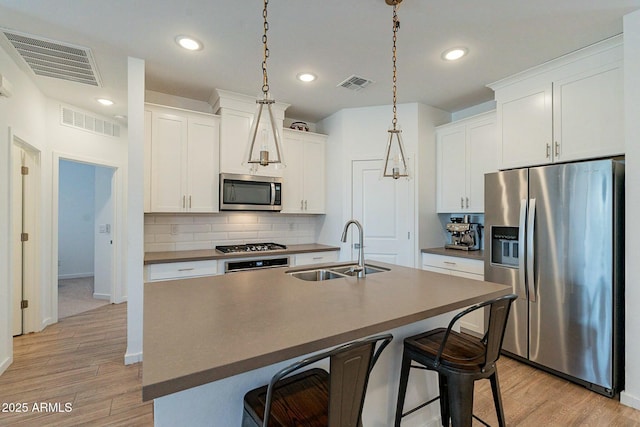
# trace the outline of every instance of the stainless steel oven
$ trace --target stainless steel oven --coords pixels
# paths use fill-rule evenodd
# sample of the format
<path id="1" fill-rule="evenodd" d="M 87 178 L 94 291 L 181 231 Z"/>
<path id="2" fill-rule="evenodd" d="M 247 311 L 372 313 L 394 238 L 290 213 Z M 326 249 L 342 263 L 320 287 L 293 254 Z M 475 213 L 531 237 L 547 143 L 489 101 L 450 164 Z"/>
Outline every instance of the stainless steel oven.
<path id="1" fill-rule="evenodd" d="M 220 174 L 220 205 L 219 207 L 221 211 L 237 210 L 246 211 L 280 211 L 282 208 L 281 196 L 282 192 L 282 178 L 250 175 L 234 174 Z"/>

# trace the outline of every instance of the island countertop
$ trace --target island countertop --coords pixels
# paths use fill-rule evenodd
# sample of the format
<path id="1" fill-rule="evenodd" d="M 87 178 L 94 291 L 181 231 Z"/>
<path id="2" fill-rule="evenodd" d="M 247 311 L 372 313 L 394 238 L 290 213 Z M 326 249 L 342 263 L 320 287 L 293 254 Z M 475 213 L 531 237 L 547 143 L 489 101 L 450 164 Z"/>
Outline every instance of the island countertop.
<path id="1" fill-rule="evenodd" d="M 314 282 L 304 281 L 290 276 L 285 272 L 304 268 L 278 268 L 207 277 L 148 283 L 144 287 L 144 341 L 143 400 L 149 400 L 249 371 L 465 307 L 478 302 L 508 294 L 511 288 L 502 285 L 376 262 L 371 263 L 391 270 L 369 275 L 363 279 L 351 277 Z"/>

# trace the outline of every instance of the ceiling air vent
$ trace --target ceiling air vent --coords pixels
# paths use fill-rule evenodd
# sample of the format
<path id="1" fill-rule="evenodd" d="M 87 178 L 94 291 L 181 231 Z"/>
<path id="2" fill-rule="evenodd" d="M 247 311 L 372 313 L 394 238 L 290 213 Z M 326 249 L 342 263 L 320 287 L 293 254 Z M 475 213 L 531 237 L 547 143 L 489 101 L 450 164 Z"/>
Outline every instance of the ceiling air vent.
<path id="1" fill-rule="evenodd" d="M 4 35 L 30 68 L 36 75 L 66 80 L 101 87 L 101 82 L 93 56 L 90 49 L 82 47 L 37 37 L 8 30 L 2 29 Z"/>
<path id="2" fill-rule="evenodd" d="M 350 90 L 359 91 L 365 88 L 374 82 L 365 78 L 354 75 L 352 75 L 342 82 L 337 85 L 338 87 L 342 87 Z"/>
<path id="3" fill-rule="evenodd" d="M 99 134 L 115 137 L 120 137 L 120 126 L 116 124 L 76 111 L 72 110 L 69 108 L 62 106 L 61 109 L 61 123 L 65 125 L 88 131 Z"/>

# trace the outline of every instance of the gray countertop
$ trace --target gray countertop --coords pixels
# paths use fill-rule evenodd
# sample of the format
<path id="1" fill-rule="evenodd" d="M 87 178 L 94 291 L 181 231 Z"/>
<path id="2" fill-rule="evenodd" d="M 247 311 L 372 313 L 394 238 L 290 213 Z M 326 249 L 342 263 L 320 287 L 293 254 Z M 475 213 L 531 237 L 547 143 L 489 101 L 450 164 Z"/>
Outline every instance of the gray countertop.
<path id="1" fill-rule="evenodd" d="M 471 259 L 477 260 L 484 261 L 484 250 L 468 251 L 453 249 L 447 249 L 443 247 L 437 247 L 435 248 L 429 248 L 420 250 L 423 253 L 428 253 L 440 255 L 450 256 Z"/>
<path id="2" fill-rule="evenodd" d="M 317 244 L 298 244 L 296 245 L 287 245 L 287 249 L 264 252 L 245 252 L 224 254 L 214 249 L 204 250 L 177 251 L 157 252 L 145 252 L 144 265 L 151 264 L 177 262 L 209 260 L 240 258 L 278 255 L 289 254 L 317 252 L 330 251 L 339 251 L 339 247 Z"/>
<path id="3" fill-rule="evenodd" d="M 511 289 L 502 285 L 376 262 L 371 264 L 385 266 L 392 270 L 369 275 L 364 279 L 351 277 L 315 282 L 303 281 L 284 273 L 293 269 L 284 267 L 208 277 L 149 283 L 144 284 L 144 316 L 143 331 L 144 341 L 143 400 L 149 400 L 262 367 L 425 319 L 508 293 Z"/>

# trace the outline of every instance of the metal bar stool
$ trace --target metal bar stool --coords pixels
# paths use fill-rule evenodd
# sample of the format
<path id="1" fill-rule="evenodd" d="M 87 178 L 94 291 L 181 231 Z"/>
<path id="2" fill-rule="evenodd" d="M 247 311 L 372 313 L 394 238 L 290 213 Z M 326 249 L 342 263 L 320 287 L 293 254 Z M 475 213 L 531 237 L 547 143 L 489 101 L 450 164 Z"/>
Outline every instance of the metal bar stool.
<path id="1" fill-rule="evenodd" d="M 448 427 L 450 417 L 453 427 L 466 427 L 472 425 L 472 418 L 476 418 L 485 425 L 489 425 L 472 414 L 474 381 L 487 378 L 490 380 L 499 426 L 505 426 L 505 421 L 500 392 L 497 372 L 495 364 L 499 357 L 511 304 L 518 296 L 511 294 L 472 306 L 456 315 L 450 322 L 447 328 L 439 328 L 405 339 L 398 398 L 396 410 L 395 426 L 399 427 L 403 417 L 439 399 L 440 403 L 442 425 Z M 431 370 L 438 372 L 440 395 L 408 411 L 403 413 L 405 397 L 409 374 L 411 368 Z M 454 324 L 462 317 L 473 311 L 481 309 L 489 305 L 489 320 L 485 336 L 481 339 L 451 331 Z M 412 365 L 413 360 L 421 365 Z"/>
<path id="2" fill-rule="evenodd" d="M 297 362 L 281 370 L 272 377 L 270 384 L 250 391 L 244 397 L 243 427 L 291 427 L 296 426 L 315 427 L 351 427 L 362 426 L 361 417 L 369 375 L 380 354 L 393 338 L 391 334 L 385 334 L 349 343 Z M 307 370 L 291 376 L 295 371 L 326 358 L 330 358 L 330 372 L 317 368 Z"/>

